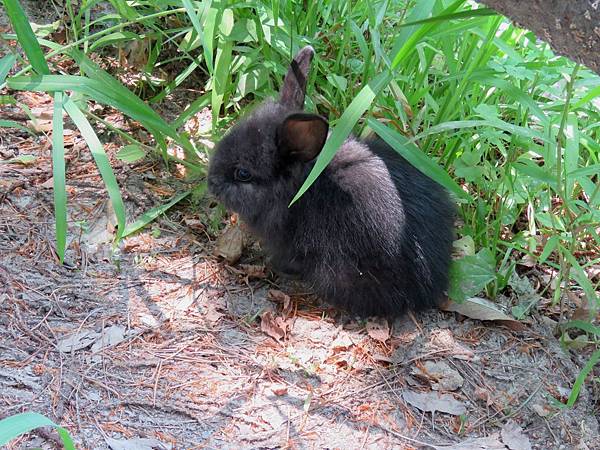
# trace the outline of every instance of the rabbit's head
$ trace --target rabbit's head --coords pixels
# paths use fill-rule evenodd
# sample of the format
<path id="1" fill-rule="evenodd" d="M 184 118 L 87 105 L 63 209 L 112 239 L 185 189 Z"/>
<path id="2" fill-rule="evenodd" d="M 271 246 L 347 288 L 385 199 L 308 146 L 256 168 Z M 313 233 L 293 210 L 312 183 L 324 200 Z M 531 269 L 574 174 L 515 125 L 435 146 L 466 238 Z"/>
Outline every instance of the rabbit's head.
<path id="1" fill-rule="evenodd" d="M 308 45 L 298 53 L 292 62 L 283 82 L 279 99 L 267 101 L 246 118 L 235 125 L 218 144 L 209 166 L 208 182 L 209 190 L 228 208 L 239 214 L 242 219 L 252 224 L 269 211 L 287 205 L 301 182 L 306 164 L 316 157 L 324 145 L 328 131 L 328 122 L 321 116 L 302 112 L 305 98 L 307 78 L 314 50 Z"/>

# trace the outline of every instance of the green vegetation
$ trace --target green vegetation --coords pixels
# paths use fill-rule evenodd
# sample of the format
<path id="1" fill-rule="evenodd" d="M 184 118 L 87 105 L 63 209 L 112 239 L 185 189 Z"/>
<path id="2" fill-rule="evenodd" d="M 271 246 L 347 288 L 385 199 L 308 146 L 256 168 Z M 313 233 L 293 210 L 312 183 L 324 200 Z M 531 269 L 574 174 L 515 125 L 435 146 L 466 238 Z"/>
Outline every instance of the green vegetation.
<path id="1" fill-rule="evenodd" d="M 37 413 L 29 412 L 8 417 L 0 421 L 0 445 L 4 445 L 23 434 L 40 427 L 44 427 L 49 426 L 55 428 L 61 439 L 65 450 L 74 450 L 75 446 L 68 432 L 63 428 L 57 425 L 44 416 Z"/>
<path id="2" fill-rule="evenodd" d="M 27 59 L 14 49 L 0 60 L 0 83 L 12 89 L 44 91 L 54 94 L 56 111 L 65 110 L 84 136 L 99 168 L 118 217 L 120 235 L 137 230 L 167 208 L 146 215 L 128 228 L 117 182 L 85 109 L 88 99 L 112 106 L 146 127 L 156 139 L 150 146 L 129 137 L 124 157 L 135 159 L 154 149 L 168 162 L 167 146 L 178 146 L 184 150 L 186 167 L 202 174 L 206 149 L 194 143 L 180 127 L 205 106 L 212 110 L 212 137 L 216 140 L 246 105 L 275 94 L 293 53 L 307 43 L 315 47 L 317 56 L 309 83 L 308 108 L 329 117 L 334 130 L 314 170 L 299 195 L 307 188 L 351 130 L 360 135 L 374 131 L 420 169 L 448 188 L 459 202 L 462 222 L 458 230 L 462 251 L 453 271 L 452 297 L 460 300 L 485 290 L 492 299 L 508 287 L 514 288 L 517 264 L 524 257 L 555 275 L 538 294 L 561 304 L 566 291 L 583 294 L 594 312 L 598 305 L 598 283 L 587 272 L 600 262 L 600 78 L 590 71 L 552 53 L 547 45 L 488 10 L 464 0 L 290 2 L 257 0 L 252 2 L 179 0 L 110 1 L 115 11 L 92 15 L 98 1 L 65 2 L 68 17 L 67 44 L 59 44 L 34 33 L 17 0 L 3 0 L 16 35 L 3 35 L 3 39 L 17 39 Z M 131 43 L 146 52 L 135 94 L 98 66 L 89 56 L 111 54 Z M 59 256 L 64 256 L 66 225 L 66 200 L 61 117 L 55 114 L 53 147 L 57 243 Z M 202 73 L 202 92 L 177 119 L 167 122 L 153 110 L 194 73 Z M 57 62 L 73 60 L 80 74 L 62 74 Z M 513 308 L 513 314 L 521 320 L 535 307 L 535 302 Z M 179 68 L 164 80 L 157 73 L 175 67 Z M 596 340 L 599 333 L 572 322 Z M 20 69 L 16 76 L 6 76 L 17 62 Z"/>

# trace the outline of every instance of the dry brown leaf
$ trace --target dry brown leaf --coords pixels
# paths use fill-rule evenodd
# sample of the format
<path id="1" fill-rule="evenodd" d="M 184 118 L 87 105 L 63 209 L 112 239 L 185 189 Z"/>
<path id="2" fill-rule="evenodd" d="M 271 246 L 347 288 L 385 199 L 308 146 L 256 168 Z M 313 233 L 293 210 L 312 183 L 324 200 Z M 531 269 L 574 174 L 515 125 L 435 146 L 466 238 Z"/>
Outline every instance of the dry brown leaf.
<path id="1" fill-rule="evenodd" d="M 221 257 L 229 264 L 233 264 L 239 260 L 242 254 L 244 241 L 243 237 L 243 233 L 239 226 L 229 226 L 218 239 L 213 253 L 216 256 Z"/>
<path id="2" fill-rule="evenodd" d="M 288 393 L 288 389 L 286 385 L 282 384 L 274 384 L 270 389 L 272 393 L 278 396 L 282 396 Z"/>
<path id="3" fill-rule="evenodd" d="M 505 445 L 511 450 L 531 450 L 532 448 L 531 444 L 528 438 L 523 431 L 523 430 L 517 423 L 510 419 L 503 427 L 501 431 L 502 440 Z"/>
<path id="4" fill-rule="evenodd" d="M 463 385 L 464 381 L 463 377 L 456 370 L 452 368 L 444 361 L 440 361 L 436 362 L 432 361 L 425 361 L 421 367 L 414 367 L 412 371 L 413 375 L 425 378 L 430 382 L 433 390 L 448 391 L 455 391 Z"/>
<path id="5" fill-rule="evenodd" d="M 466 413 L 466 407 L 463 402 L 456 400 L 452 395 L 446 394 L 441 394 L 437 392 L 417 392 L 409 390 L 402 391 L 402 398 L 408 403 L 424 412 L 429 412 L 433 413 L 438 411 L 458 416 Z"/>
<path id="6" fill-rule="evenodd" d="M 477 359 L 473 351 L 463 346 L 456 341 L 450 330 L 446 329 L 432 330 L 429 343 L 426 345 L 433 350 L 438 351 L 445 350 L 454 358 L 462 360 L 473 360 Z"/>
<path id="7" fill-rule="evenodd" d="M 239 267 L 248 277 L 261 279 L 266 278 L 267 274 L 266 273 L 266 269 L 264 265 L 239 264 Z"/>
<path id="8" fill-rule="evenodd" d="M 526 329 L 525 324 L 509 316 L 500 310 L 498 306 L 486 299 L 478 297 L 472 297 L 461 303 L 455 303 L 450 301 L 442 305 L 441 309 L 451 312 L 456 312 L 462 315 L 473 319 L 485 321 L 493 321 L 502 324 L 515 331 L 522 331 Z"/>
<path id="9" fill-rule="evenodd" d="M 385 343 L 390 337 L 390 328 L 387 319 L 379 318 L 368 318 L 366 325 L 366 330 L 368 334 L 371 338 L 383 343 Z"/>
<path id="10" fill-rule="evenodd" d="M 271 301 L 282 304 L 282 315 L 287 318 L 292 316 L 293 310 L 290 296 L 279 290 L 272 289 L 267 292 L 267 298 Z"/>
<path id="11" fill-rule="evenodd" d="M 279 316 L 274 316 L 271 311 L 264 311 L 261 316 L 261 331 L 278 341 L 284 340 L 291 329 L 291 321 Z"/>

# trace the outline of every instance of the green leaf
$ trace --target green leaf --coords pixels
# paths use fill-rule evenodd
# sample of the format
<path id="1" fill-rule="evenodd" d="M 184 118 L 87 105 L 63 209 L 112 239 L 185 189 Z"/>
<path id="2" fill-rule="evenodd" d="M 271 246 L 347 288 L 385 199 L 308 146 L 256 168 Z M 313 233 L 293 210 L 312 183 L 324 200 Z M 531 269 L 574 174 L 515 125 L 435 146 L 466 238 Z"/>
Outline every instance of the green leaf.
<path id="1" fill-rule="evenodd" d="M 600 349 L 596 349 L 578 375 L 574 384 L 567 402 L 567 406 L 573 407 L 577 399 L 580 392 L 582 386 L 585 380 L 594 367 L 600 359 Z"/>
<path id="2" fill-rule="evenodd" d="M 127 236 L 139 230 L 155 219 L 177 203 L 191 194 L 191 190 L 179 194 L 175 196 L 172 200 L 165 204 L 151 209 L 146 212 L 139 217 L 135 222 L 127 226 L 123 234 L 123 237 Z"/>
<path id="3" fill-rule="evenodd" d="M 50 71 L 41 48 L 33 31 L 29 21 L 18 0 L 4 0 L 5 9 L 20 43 L 31 65 L 38 74 L 45 75 L 50 73 Z"/>
<path id="4" fill-rule="evenodd" d="M 327 140 L 312 170 L 298 192 L 292 200 L 290 205 L 296 202 L 314 182 L 319 175 L 325 168 L 333 158 L 339 148 L 349 135 L 353 128 L 360 118 L 369 107 L 374 99 L 383 88 L 389 83 L 392 78 L 391 72 L 387 71 L 381 73 L 364 86 L 344 112 L 338 123 Z"/>
<path id="5" fill-rule="evenodd" d="M 64 104 L 64 108 L 80 131 L 82 135 L 89 147 L 108 192 L 117 219 L 118 227 L 116 239 L 120 239 L 124 231 L 126 219 L 125 207 L 122 199 L 117 181 L 107 156 L 102 145 L 85 116 L 78 108 L 73 101 L 67 98 Z"/>
<path id="6" fill-rule="evenodd" d="M 369 127 L 374 131 L 406 160 L 423 173 L 461 198 L 471 200 L 470 195 L 458 186 L 445 170 L 427 156 L 413 143 L 396 131 L 370 118 L 368 122 Z"/>
<path id="7" fill-rule="evenodd" d="M 0 160 L 0 164 L 18 164 L 29 165 L 35 162 L 37 158 L 33 155 L 21 155 L 14 157 L 7 160 Z"/>
<path id="8" fill-rule="evenodd" d="M 50 92 L 69 90 L 81 93 L 96 101 L 116 108 L 126 115 L 143 124 L 155 137 L 160 144 L 166 149 L 163 136 L 169 136 L 187 150 L 194 151 L 190 141 L 178 134 L 175 129 L 170 126 L 153 110 L 145 103 L 108 74 L 95 73 L 96 79 L 79 76 L 65 75 L 52 75 L 27 77 L 21 76 L 8 79 L 7 84 L 11 89 Z M 85 72 L 93 72 L 92 68 L 84 64 L 79 66 Z"/>
<path id="9" fill-rule="evenodd" d="M 66 208 L 67 202 L 65 169 L 63 130 L 63 99 L 64 93 L 55 91 L 54 98 L 53 126 L 52 141 L 52 160 L 53 182 L 55 222 L 56 240 L 56 250 L 61 263 L 63 262 L 66 248 L 67 218 L 67 212 Z"/>
<path id="10" fill-rule="evenodd" d="M 450 282 L 449 295 L 454 301 L 461 302 L 475 295 L 484 289 L 488 283 L 494 280 L 496 276 L 496 265 L 494 256 L 490 249 L 484 248 L 473 256 L 466 256 L 452 262 L 450 270 Z"/>
<path id="11" fill-rule="evenodd" d="M 580 320 L 572 320 L 563 325 L 561 328 L 564 331 L 571 328 L 578 328 L 590 334 L 593 334 L 600 338 L 600 327 L 594 325 L 588 322 Z"/>
<path id="12" fill-rule="evenodd" d="M 60 436 L 65 450 L 75 450 L 74 444 L 67 430 L 57 425 L 49 419 L 40 414 L 32 412 L 27 412 L 15 415 L 6 418 L 0 421 L 0 445 L 6 445 L 12 440 L 23 434 L 40 427 L 50 426 L 56 429 Z"/>
<path id="13" fill-rule="evenodd" d="M 17 122 L 12 120 L 6 120 L 0 119 L 0 127 L 12 128 L 16 128 L 20 130 L 28 133 L 32 135 L 33 136 L 35 136 L 35 133 L 33 131 Z"/>
<path id="14" fill-rule="evenodd" d="M 400 27 L 404 27 L 427 23 L 430 23 L 443 21 L 447 21 L 459 19 L 466 19 L 474 17 L 497 15 L 497 12 L 492 9 L 488 8 L 478 8 L 480 9 L 469 10 L 457 12 L 458 13 L 445 14 L 429 18 L 405 23 L 401 24 Z"/>
<path id="15" fill-rule="evenodd" d="M 14 65 L 16 61 L 16 57 L 13 53 L 9 53 L 0 59 L 0 85 L 3 84 L 9 72 Z"/>
<path id="16" fill-rule="evenodd" d="M 132 163 L 141 159 L 145 157 L 145 153 L 140 146 L 135 144 L 131 144 L 123 147 L 117 152 L 116 157 L 121 160 L 127 163 Z"/>
<path id="17" fill-rule="evenodd" d="M 232 10 L 228 8 L 223 11 L 220 27 L 222 37 L 218 40 L 217 51 L 215 59 L 215 71 L 212 80 L 213 85 L 212 94 L 212 111 L 213 129 L 217 126 L 219 114 L 229 87 L 230 73 L 230 67 L 232 56 L 233 42 L 227 39 L 233 28 L 234 22 L 234 15 Z"/>
<path id="18" fill-rule="evenodd" d="M 110 45 L 118 44 L 119 42 L 128 41 L 139 40 L 140 36 L 135 33 L 127 31 L 118 31 L 101 37 L 96 41 L 90 45 L 89 50 L 90 52 L 95 51 L 105 46 Z"/>
<path id="19" fill-rule="evenodd" d="M 186 10 L 186 12 L 190 19 L 200 41 L 200 45 L 202 45 L 202 41 L 201 41 L 203 34 L 202 26 L 201 25 L 193 3 L 191 0 L 182 0 L 183 5 Z"/>

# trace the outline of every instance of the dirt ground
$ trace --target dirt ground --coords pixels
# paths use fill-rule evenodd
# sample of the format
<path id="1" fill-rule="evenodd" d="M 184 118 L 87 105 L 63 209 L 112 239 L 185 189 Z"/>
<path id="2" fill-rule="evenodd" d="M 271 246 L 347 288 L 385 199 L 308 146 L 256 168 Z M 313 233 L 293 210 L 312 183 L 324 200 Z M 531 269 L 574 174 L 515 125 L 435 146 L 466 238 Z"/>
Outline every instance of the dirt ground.
<path id="1" fill-rule="evenodd" d="M 456 449 L 600 449 L 599 431 L 591 393 L 584 387 L 574 409 L 562 407 L 582 362 L 560 348 L 546 321 L 536 316 L 522 329 L 472 320 L 455 313 L 435 311 L 389 323 L 382 320 L 359 321 L 326 307 L 302 292 L 302 286 L 284 283 L 269 274 L 255 243 L 246 250 L 241 264 L 229 266 L 213 256 L 216 238 L 209 233 L 210 199 L 197 206 L 183 202 L 138 234 L 123 240 L 115 250 L 111 244 L 114 223 L 103 186 L 89 152 L 77 131 L 68 126 L 65 134 L 67 167 L 69 231 L 66 264 L 58 265 L 54 244 L 50 138 L 41 132 L 36 138 L 16 129 L 0 128 L 0 237 L 0 417 L 27 411 L 40 412 L 68 429 L 81 449 L 207 448 L 211 449 L 324 448 L 357 449 L 451 448 Z M 127 165 L 115 159 L 114 135 L 102 134 L 121 187 L 130 220 L 184 188 L 159 160 Z M 59 448 L 55 432 L 42 429 L 12 442 L 8 448 Z M 19 101 L 49 109 L 49 99 L 41 94 L 19 93 Z M 27 122 L 13 106 L 2 108 L 3 117 Z M 36 157 L 30 164 L 5 163 L 9 159 L 25 155 Z"/>

